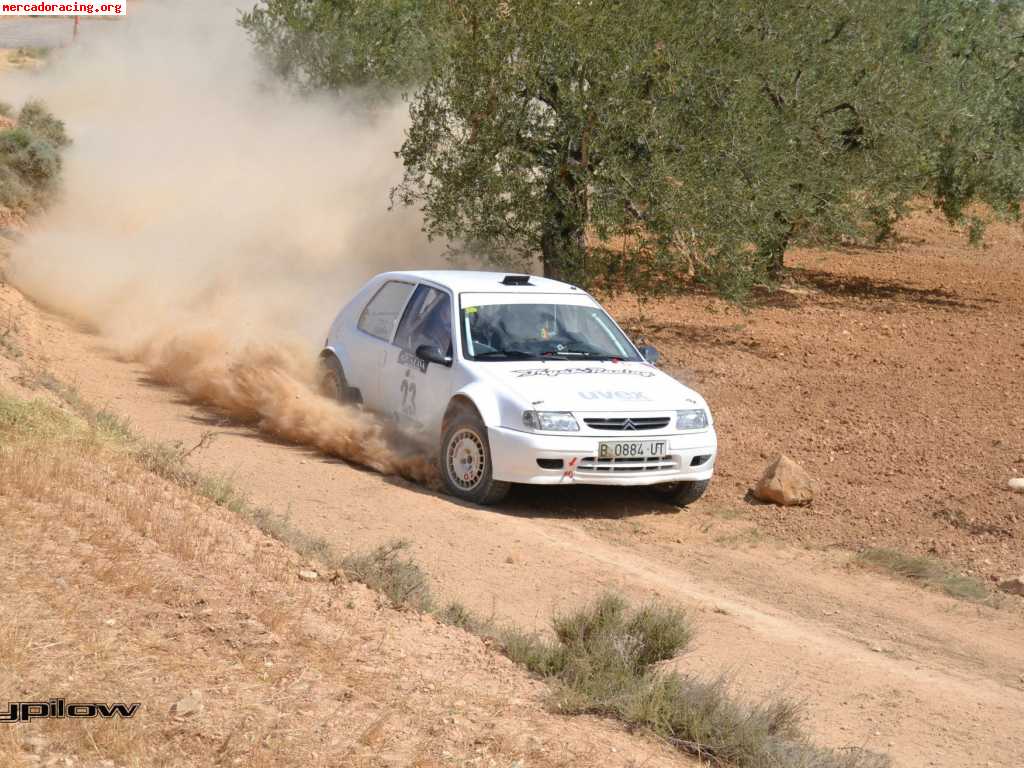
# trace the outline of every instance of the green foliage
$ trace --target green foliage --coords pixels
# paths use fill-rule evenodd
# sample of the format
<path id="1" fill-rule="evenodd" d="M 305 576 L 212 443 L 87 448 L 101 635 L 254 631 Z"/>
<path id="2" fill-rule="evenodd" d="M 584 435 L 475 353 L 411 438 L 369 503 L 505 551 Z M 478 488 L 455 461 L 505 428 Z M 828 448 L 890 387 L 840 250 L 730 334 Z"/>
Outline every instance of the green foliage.
<path id="1" fill-rule="evenodd" d="M 58 148 L 65 147 L 71 143 L 66 131 L 65 124 L 50 113 L 43 103 L 37 100 L 31 100 L 24 104 L 18 116 L 18 127 L 30 132 L 39 138 Z"/>
<path id="2" fill-rule="evenodd" d="M 0 205 L 10 208 L 29 207 L 25 204 L 33 199 L 33 190 L 20 176 L 15 170 L 4 163 L 0 156 Z M 0 133 L 1 140 L 4 133 Z"/>
<path id="3" fill-rule="evenodd" d="M 575 0 L 396 0 L 380 4 L 347 0 L 268 0 L 242 20 L 280 71 L 304 83 L 336 87 L 374 83 L 411 88 L 411 126 L 400 153 L 407 171 L 394 199 L 422 206 L 427 233 L 460 243 L 504 265 L 542 263 L 547 274 L 583 283 L 625 284 L 648 292 L 676 289 L 689 274 L 734 297 L 777 278 L 793 243 L 831 243 L 888 236 L 914 196 L 930 195 L 952 223 L 963 223 L 972 203 L 988 203 L 998 215 L 1016 217 L 1024 189 L 1024 95 L 1021 0 L 906 0 L 881 7 L 875 0 L 847 0 L 703 3 L 656 0 L 646 3 L 580 3 Z M 968 233 L 980 238 L 982 219 L 974 219 Z"/>
<path id="4" fill-rule="evenodd" d="M 60 150 L 70 144 L 63 122 L 53 117 L 39 101 L 30 101 L 25 104 L 19 114 L 16 127 L 0 131 L 0 203 L 6 207 L 31 211 L 37 209 L 47 202 L 54 192 L 62 167 Z"/>
<path id="5" fill-rule="evenodd" d="M 370 85 L 401 86 L 422 79 L 429 70 L 430 59 L 438 48 L 442 30 L 428 21 L 429 3 L 418 0 L 262 0 L 255 8 L 242 14 L 240 23 L 277 73 L 308 88 L 338 88 Z"/>
<path id="6" fill-rule="evenodd" d="M 45 139 L 37 138 L 26 128 L 19 127 L 0 134 L 0 157 L 10 169 L 16 173 L 20 179 L 34 189 L 47 189 L 56 178 L 61 168 L 61 160 L 55 146 Z"/>
<path id="7" fill-rule="evenodd" d="M 463 604 L 457 601 L 452 601 L 435 611 L 435 617 L 442 623 L 457 627 L 471 633 L 481 635 L 486 634 L 490 625 L 484 620 L 479 618 Z"/>
<path id="8" fill-rule="evenodd" d="M 0 391 L 0 446 L 20 440 L 36 439 L 49 440 L 64 439 L 82 435 L 85 431 L 81 423 L 71 415 L 50 403 L 43 400 L 24 400 Z"/>

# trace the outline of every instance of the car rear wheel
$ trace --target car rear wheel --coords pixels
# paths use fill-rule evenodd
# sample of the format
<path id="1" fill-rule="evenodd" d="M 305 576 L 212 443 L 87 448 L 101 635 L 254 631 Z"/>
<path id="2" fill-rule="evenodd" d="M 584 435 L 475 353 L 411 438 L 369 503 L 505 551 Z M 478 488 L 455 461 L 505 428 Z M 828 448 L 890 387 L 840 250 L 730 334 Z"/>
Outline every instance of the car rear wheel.
<path id="1" fill-rule="evenodd" d="M 486 427 L 476 413 L 462 409 L 448 420 L 442 437 L 440 461 L 443 479 L 448 492 L 457 497 L 480 505 L 491 505 L 500 502 L 509 492 L 511 483 L 494 480 Z"/>
<path id="2" fill-rule="evenodd" d="M 354 395 L 356 391 L 349 386 L 340 362 L 332 355 L 320 358 L 318 377 L 318 387 L 321 395 L 347 405 L 358 404 L 360 399 Z"/>
<path id="3" fill-rule="evenodd" d="M 682 481 L 651 486 L 651 490 L 658 498 L 681 507 L 685 507 L 695 502 L 704 494 L 710 483 L 710 479 L 697 481 Z"/>

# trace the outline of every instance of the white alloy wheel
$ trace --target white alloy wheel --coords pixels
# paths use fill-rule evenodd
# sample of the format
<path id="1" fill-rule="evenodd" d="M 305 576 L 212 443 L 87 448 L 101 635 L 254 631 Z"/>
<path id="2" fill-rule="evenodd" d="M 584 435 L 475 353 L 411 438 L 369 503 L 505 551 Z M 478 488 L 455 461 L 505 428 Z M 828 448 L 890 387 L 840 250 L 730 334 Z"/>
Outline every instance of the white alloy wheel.
<path id="1" fill-rule="evenodd" d="M 449 442 L 447 453 L 447 471 L 452 482 L 462 490 L 468 492 L 476 488 L 480 483 L 484 476 L 486 468 L 486 452 L 480 436 L 470 428 L 462 428 L 452 436 Z"/>

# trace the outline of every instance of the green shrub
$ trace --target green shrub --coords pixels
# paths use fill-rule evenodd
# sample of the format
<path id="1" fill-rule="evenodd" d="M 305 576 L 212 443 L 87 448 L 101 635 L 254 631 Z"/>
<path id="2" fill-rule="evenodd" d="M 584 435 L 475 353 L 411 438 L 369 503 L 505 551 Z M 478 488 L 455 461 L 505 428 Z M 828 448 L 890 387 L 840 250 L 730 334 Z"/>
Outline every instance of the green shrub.
<path id="1" fill-rule="evenodd" d="M 65 147 L 71 143 L 64 122 L 56 118 L 40 101 L 32 100 L 24 104 L 18 116 L 18 125 L 50 143 L 55 147 Z"/>
<path id="2" fill-rule="evenodd" d="M 454 600 L 433 613 L 439 622 L 460 628 L 475 635 L 486 636 L 492 635 L 494 629 L 490 621 L 479 618 L 463 604 Z"/>
<path id="3" fill-rule="evenodd" d="M 20 152 L 9 158 L 9 166 L 25 181 L 36 190 L 43 191 L 49 190 L 59 174 L 61 167 L 61 160 L 56 148 L 47 141 L 34 139 Z"/>
<path id="4" fill-rule="evenodd" d="M 562 674 L 568 662 L 568 652 L 564 645 L 549 642 L 535 633 L 528 633 L 515 628 L 504 628 L 498 632 L 498 639 L 505 654 L 514 662 L 543 677 L 557 677 Z"/>
<path id="5" fill-rule="evenodd" d="M 38 209 L 50 199 L 62 168 L 60 150 L 70 143 L 63 122 L 57 119 L 38 101 L 30 101 L 22 107 L 16 127 L 0 131 L 0 203 L 6 207 L 31 211 Z M 8 105 L 0 103 L 0 113 L 7 115 L 11 111 Z"/>
<path id="6" fill-rule="evenodd" d="M 0 204 L 9 208 L 28 208 L 34 194 L 31 187 L 22 180 L 19 174 L 0 160 Z"/>

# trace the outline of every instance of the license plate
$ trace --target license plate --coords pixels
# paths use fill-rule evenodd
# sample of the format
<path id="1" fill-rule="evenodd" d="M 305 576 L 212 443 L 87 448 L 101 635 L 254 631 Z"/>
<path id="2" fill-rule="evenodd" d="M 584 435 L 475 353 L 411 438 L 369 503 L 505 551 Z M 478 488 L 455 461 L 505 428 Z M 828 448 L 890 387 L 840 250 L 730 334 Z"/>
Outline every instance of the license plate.
<path id="1" fill-rule="evenodd" d="M 666 440 L 647 440 L 645 441 L 629 441 L 599 442 L 598 456 L 603 459 L 616 458 L 643 458 L 662 457 L 666 455 Z"/>

